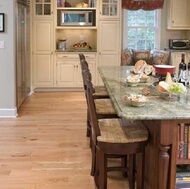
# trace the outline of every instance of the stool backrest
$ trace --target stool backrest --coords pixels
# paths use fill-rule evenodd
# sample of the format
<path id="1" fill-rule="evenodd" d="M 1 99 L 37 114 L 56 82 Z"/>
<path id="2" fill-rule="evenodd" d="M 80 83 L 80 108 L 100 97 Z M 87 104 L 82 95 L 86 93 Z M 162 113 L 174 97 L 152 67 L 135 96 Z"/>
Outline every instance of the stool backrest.
<path id="1" fill-rule="evenodd" d="M 88 73 L 89 71 L 88 76 L 91 82 L 92 80 L 92 76 L 90 72 L 89 67 L 84 55 L 81 53 L 79 55 L 81 68 L 82 74 L 83 84 L 85 92 L 86 90 L 85 80 L 84 77 L 83 72 L 87 71 Z"/>
<path id="2" fill-rule="evenodd" d="M 92 83 L 90 79 L 89 80 L 89 75 L 88 71 L 85 71 L 84 74 L 85 83 L 87 88 L 86 87 L 87 95 L 87 102 L 90 115 L 91 125 L 92 123 L 92 134 L 94 142 L 96 142 L 97 135 L 98 136 L 100 136 L 100 130 L 98 125 L 98 121 L 95 107 L 94 98 L 93 99 L 94 88 Z"/>

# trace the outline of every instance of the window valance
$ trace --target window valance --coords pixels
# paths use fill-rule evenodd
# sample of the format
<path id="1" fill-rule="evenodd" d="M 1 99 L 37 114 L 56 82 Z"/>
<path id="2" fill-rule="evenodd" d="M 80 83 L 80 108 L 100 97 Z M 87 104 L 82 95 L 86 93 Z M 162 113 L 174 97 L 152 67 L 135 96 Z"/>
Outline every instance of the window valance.
<path id="1" fill-rule="evenodd" d="M 124 9 L 133 10 L 137 10 L 141 9 L 146 10 L 152 10 L 159 9 L 163 8 L 164 0 L 122 0 L 122 6 Z"/>

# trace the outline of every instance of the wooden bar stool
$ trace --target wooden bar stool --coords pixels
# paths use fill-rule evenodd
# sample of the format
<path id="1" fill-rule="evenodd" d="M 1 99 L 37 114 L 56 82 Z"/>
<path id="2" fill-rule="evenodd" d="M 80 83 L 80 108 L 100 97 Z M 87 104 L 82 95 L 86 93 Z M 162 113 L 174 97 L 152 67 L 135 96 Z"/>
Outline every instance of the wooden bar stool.
<path id="1" fill-rule="evenodd" d="M 83 72 L 88 72 L 88 76 L 91 81 L 92 81 L 92 76 L 89 69 L 88 63 L 86 61 L 84 54 L 80 53 L 79 55 L 80 63 L 82 72 L 83 84 L 86 98 L 87 100 L 86 91 L 86 87 L 85 80 Z M 105 100 L 101 102 L 99 101 L 97 101 L 97 106 L 100 113 L 99 114 L 101 118 L 105 117 L 102 113 L 101 108 L 104 107 L 105 109 L 106 105 L 108 105 L 110 109 L 111 108 L 106 115 L 110 115 L 109 114 L 111 111 L 111 115 L 115 115 L 116 118 L 116 113 L 114 112 L 113 114 L 114 109 L 112 105 L 110 100 Z M 108 93 L 107 92 L 105 87 L 103 86 L 94 86 L 94 91 L 95 89 L 94 95 L 93 93 L 95 99 L 101 99 L 105 98 L 108 99 L 109 97 Z M 89 112 L 87 107 L 87 137 L 90 137 L 91 129 L 91 127 L 89 117 Z M 102 105 L 103 104 L 105 105 Z"/>
<path id="2" fill-rule="evenodd" d="M 92 126 L 92 130 L 91 135 L 93 148 L 95 153 L 93 155 L 96 157 L 92 157 L 92 162 L 94 158 L 96 162 L 95 176 L 95 180 L 96 184 L 99 189 L 107 189 L 107 172 L 117 170 L 123 171 L 127 167 L 108 167 L 108 158 L 112 156 L 128 156 L 129 159 L 127 173 L 128 171 L 129 189 L 135 189 L 135 172 L 136 174 L 136 183 L 137 189 L 143 189 L 144 169 L 144 153 L 148 138 L 148 131 L 144 125 L 140 122 L 134 121 L 136 122 L 129 122 L 129 121 L 117 118 L 99 119 L 98 118 L 96 110 L 95 103 L 93 95 L 92 95 L 94 91 L 93 86 L 90 80 L 86 78 L 87 93 L 88 107 L 89 105 L 90 118 Z"/>

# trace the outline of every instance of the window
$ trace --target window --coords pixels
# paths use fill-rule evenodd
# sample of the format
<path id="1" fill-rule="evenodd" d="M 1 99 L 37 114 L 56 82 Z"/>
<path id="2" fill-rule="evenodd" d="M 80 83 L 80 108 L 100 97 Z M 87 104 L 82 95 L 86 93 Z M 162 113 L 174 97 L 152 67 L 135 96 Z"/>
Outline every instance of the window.
<path id="1" fill-rule="evenodd" d="M 139 50 L 142 49 L 151 49 L 159 48 L 160 44 L 159 42 L 160 40 L 160 30 L 159 32 L 160 24 L 160 15 L 159 10 L 148 11 L 140 10 L 134 11 L 124 10 L 124 33 L 123 31 L 124 37 L 123 35 L 124 41 L 124 48 L 135 49 Z"/>

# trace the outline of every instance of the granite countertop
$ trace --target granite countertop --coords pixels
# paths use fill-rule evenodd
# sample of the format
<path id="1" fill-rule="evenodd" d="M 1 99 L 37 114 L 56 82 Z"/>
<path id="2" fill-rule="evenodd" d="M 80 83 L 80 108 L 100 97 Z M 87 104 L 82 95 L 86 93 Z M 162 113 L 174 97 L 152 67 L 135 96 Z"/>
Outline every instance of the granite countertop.
<path id="1" fill-rule="evenodd" d="M 78 48 L 80 49 L 68 48 L 64 49 L 66 50 L 61 50 L 57 49 L 56 52 L 61 52 L 65 53 L 70 52 L 72 53 L 73 51 L 73 53 L 78 52 L 97 52 L 97 49 L 92 49 L 88 48 L 90 49 L 83 48 L 85 49 L 80 48 L 82 49 Z"/>
<path id="2" fill-rule="evenodd" d="M 155 91 L 157 91 L 156 87 L 152 84 L 152 80 L 156 78 L 151 77 L 150 82 L 145 83 L 141 83 L 135 87 L 128 87 L 125 81 L 127 70 L 129 71 L 130 68 L 125 66 L 114 66 L 110 67 L 106 66 L 107 67 L 99 67 L 99 71 L 105 85 L 107 89 L 111 99 L 117 112 L 120 117 L 132 120 L 162 120 L 185 119 L 190 119 L 190 101 L 184 101 L 180 99 L 170 100 L 161 97 L 158 92 L 153 94 L 147 95 L 147 100 L 145 106 L 141 107 L 133 107 L 123 99 L 124 95 L 133 93 L 134 94 L 142 94 L 142 89 L 150 86 L 155 87 Z M 189 87 L 188 90 L 189 92 Z"/>

